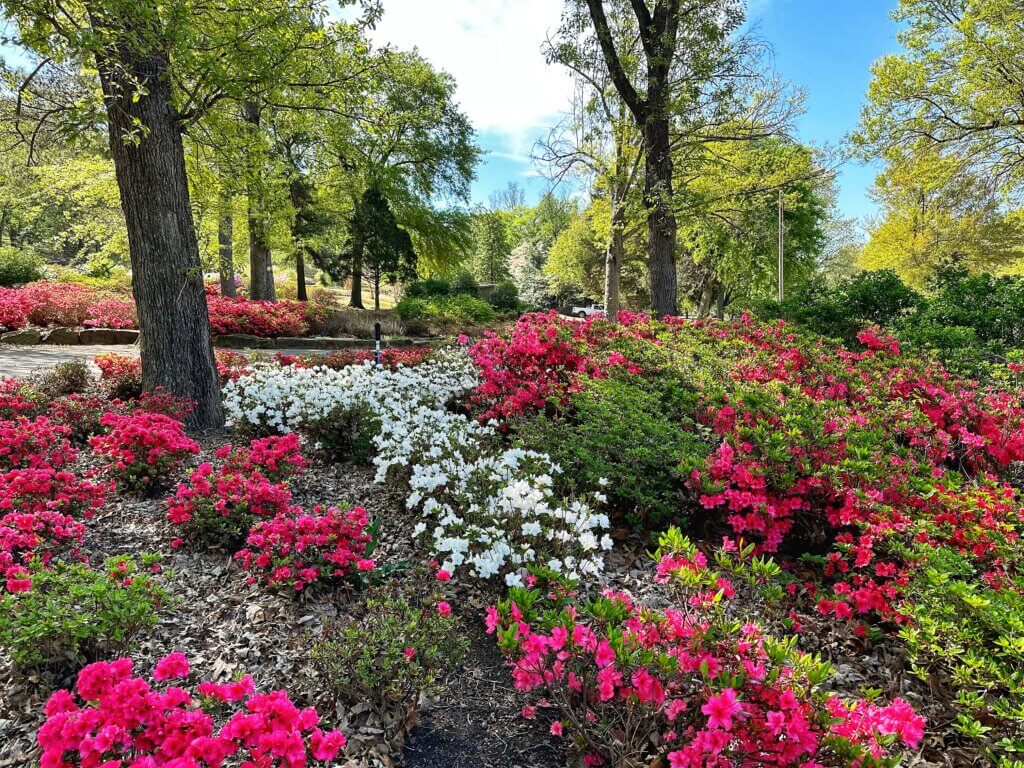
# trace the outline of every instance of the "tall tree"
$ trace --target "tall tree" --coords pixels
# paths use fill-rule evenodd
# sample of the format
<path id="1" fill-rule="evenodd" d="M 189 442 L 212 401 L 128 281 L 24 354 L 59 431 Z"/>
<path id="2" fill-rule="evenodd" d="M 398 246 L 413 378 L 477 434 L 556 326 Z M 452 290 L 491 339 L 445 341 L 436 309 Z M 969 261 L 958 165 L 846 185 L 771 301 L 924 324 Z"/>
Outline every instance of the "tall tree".
<path id="1" fill-rule="evenodd" d="M 475 259 L 475 272 L 479 279 L 493 284 L 509 278 L 509 265 L 512 249 L 508 231 L 507 213 L 503 209 L 478 212 L 476 231 L 477 245 Z"/>
<path id="2" fill-rule="evenodd" d="M 925 141 L 932 149 L 970 164 L 978 178 L 994 178 L 1005 188 L 1024 192 L 1024 5 L 1017 0 L 901 0 L 892 17 L 902 25 L 898 38 L 905 51 L 884 57 L 875 65 L 860 129 L 853 138 L 865 157 L 871 159 L 893 147 L 907 154 Z"/>
<path id="3" fill-rule="evenodd" d="M 289 32 L 295 23 L 304 28 L 308 18 L 323 18 L 319 1 L 268 0 L 210 5 L 200 0 L 68 0 L 0 0 L 0 8 L 20 31 L 16 43 L 37 57 L 35 72 L 53 63 L 98 73 L 101 97 L 98 103 L 83 102 L 54 115 L 71 120 L 76 112 L 103 110 L 127 229 L 132 268 L 132 280 L 140 324 L 143 383 L 148 388 L 161 387 L 198 403 L 190 421 L 198 427 L 214 427 L 223 422 L 197 238 L 190 201 L 182 132 L 223 99 L 244 99 L 260 84 L 273 84 L 281 77 L 284 63 L 308 47 Z M 25 88 L 30 91 L 33 74 L 30 70 Z"/>
<path id="4" fill-rule="evenodd" d="M 1024 257 L 1024 209 L 1009 207 L 997 179 L 992 176 L 980 176 L 970 160 L 938 152 L 931 142 L 923 141 L 907 154 L 895 148 L 885 154 L 889 166 L 878 177 L 871 194 L 880 207 L 880 215 L 869 227 L 870 238 L 857 260 L 866 269 L 891 269 L 910 285 L 923 287 L 938 268 L 951 267 L 969 271 L 1000 271 L 1020 262 Z"/>

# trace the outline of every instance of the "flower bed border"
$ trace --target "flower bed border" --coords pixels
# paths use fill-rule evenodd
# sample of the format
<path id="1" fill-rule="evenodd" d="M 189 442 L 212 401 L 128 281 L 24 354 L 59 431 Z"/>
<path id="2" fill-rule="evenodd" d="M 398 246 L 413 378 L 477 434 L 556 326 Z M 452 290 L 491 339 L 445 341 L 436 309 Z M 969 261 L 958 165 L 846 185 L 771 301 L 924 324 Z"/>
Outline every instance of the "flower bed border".
<path id="1" fill-rule="evenodd" d="M 86 328 L 82 329 L 60 327 L 46 330 L 24 329 L 0 334 L 0 343 L 15 346 L 32 346 L 43 345 L 74 346 L 78 345 L 121 346 L 138 344 L 139 331 L 127 329 Z M 349 337 L 287 337 L 267 338 L 246 334 L 224 334 L 213 336 L 213 345 L 218 348 L 237 349 L 289 349 L 332 350 L 370 348 L 373 344 L 372 340 Z M 414 347 L 446 342 L 445 338 L 419 337 L 392 337 L 383 341 L 386 347 Z"/>

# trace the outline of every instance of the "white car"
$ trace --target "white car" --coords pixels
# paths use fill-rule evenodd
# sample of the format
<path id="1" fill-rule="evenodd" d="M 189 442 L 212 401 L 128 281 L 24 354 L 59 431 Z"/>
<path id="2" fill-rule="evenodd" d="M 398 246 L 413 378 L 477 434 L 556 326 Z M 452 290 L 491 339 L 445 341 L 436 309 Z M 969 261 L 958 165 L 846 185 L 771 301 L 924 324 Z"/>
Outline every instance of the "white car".
<path id="1" fill-rule="evenodd" d="M 572 307 L 571 315 L 583 319 L 597 314 L 604 313 L 604 305 L 591 304 L 587 306 L 576 306 Z"/>

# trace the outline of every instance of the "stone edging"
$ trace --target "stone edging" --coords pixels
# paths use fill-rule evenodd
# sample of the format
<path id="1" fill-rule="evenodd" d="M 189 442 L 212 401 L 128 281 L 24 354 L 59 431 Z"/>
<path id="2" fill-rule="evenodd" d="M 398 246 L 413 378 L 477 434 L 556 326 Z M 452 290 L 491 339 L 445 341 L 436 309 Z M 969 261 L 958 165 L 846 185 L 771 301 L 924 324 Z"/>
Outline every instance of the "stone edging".
<path id="1" fill-rule="evenodd" d="M 132 345 L 138 342 L 139 334 L 138 330 L 93 328 L 85 329 L 56 328 L 47 330 L 26 329 L 0 334 L 0 343 L 20 346 L 51 345 L 71 346 L 76 345 Z M 289 349 L 334 350 L 367 348 L 373 345 L 372 340 L 349 337 L 290 337 L 264 338 L 246 334 L 226 334 L 213 337 L 214 347 L 233 349 Z M 393 337 L 383 340 L 386 347 L 416 347 L 444 341 L 438 339 L 403 337 Z"/>

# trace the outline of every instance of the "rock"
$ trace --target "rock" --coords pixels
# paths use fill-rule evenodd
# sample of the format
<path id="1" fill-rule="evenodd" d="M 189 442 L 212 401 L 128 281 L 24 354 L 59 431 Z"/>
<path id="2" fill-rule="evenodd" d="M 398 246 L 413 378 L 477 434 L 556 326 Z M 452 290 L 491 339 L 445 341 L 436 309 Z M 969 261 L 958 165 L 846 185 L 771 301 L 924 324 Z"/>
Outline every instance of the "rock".
<path id="1" fill-rule="evenodd" d="M 124 345 L 137 343 L 140 331 L 131 329 L 90 328 L 82 330 L 79 334 L 80 343 L 84 345 Z"/>
<path id="2" fill-rule="evenodd" d="M 4 333 L 0 336 L 0 342 L 15 345 L 37 345 L 41 343 L 42 335 L 40 331 L 32 329 L 21 330 Z"/>
<path id="3" fill-rule="evenodd" d="M 77 345 L 81 343 L 80 338 L 80 331 L 73 328 L 62 327 L 51 329 L 43 334 L 41 343 L 55 345 Z"/>
<path id="4" fill-rule="evenodd" d="M 248 334 L 221 334 L 214 337 L 213 342 L 214 346 L 223 348 L 236 349 L 268 349 L 272 348 L 272 339 L 263 338 Z"/>

